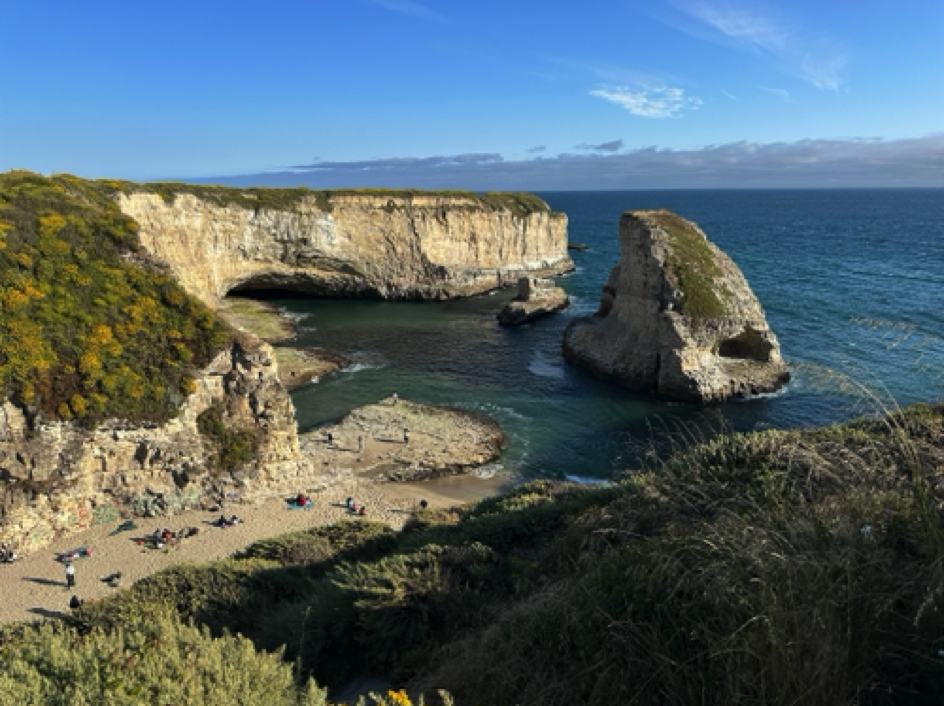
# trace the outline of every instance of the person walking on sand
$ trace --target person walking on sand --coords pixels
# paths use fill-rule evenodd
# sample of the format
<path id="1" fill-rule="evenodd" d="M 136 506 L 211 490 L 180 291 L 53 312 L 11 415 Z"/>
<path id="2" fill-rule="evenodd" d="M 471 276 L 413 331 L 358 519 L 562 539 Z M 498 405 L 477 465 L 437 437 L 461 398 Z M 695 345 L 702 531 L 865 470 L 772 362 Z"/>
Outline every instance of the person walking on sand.
<path id="1" fill-rule="evenodd" d="M 403 435 L 403 443 L 408 445 L 409 441 L 409 430 L 408 428 L 404 428 Z"/>
<path id="2" fill-rule="evenodd" d="M 392 403 L 395 407 L 398 403 L 398 396 L 396 392 L 395 391 L 392 395 Z"/>
<path id="3" fill-rule="evenodd" d="M 75 588 L 75 565 L 71 562 L 67 562 L 65 569 L 65 573 L 67 588 Z"/>
<path id="4" fill-rule="evenodd" d="M 359 453 L 362 451 L 363 447 L 363 437 L 358 435 L 357 440 L 357 452 Z"/>

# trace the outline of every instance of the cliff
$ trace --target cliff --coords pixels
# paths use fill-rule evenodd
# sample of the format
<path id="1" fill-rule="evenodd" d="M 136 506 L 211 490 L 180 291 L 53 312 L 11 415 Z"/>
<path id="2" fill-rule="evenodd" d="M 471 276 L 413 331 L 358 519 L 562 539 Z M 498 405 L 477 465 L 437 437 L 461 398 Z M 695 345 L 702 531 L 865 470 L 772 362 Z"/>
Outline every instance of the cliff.
<path id="1" fill-rule="evenodd" d="M 768 326 L 763 311 L 737 266 L 692 223 L 666 211 L 624 212 L 619 223 L 620 258 L 603 289 L 599 310 L 593 316 L 574 320 L 565 331 L 563 345 L 564 357 L 607 379 L 671 400 L 706 402 L 776 391 L 790 379 L 775 336 Z"/>
<path id="2" fill-rule="evenodd" d="M 122 211 L 138 223 L 142 247 L 168 264 L 186 290 L 212 306 L 233 289 L 284 288 L 319 296 L 368 297 L 421 300 L 470 296 L 513 283 L 523 274 L 542 276 L 569 271 L 573 266 L 567 254 L 566 215 L 552 212 L 539 198 L 524 194 L 476 194 L 469 192 L 361 191 L 318 192 L 283 189 L 276 199 L 271 190 L 173 185 L 118 185 L 113 195 Z"/>

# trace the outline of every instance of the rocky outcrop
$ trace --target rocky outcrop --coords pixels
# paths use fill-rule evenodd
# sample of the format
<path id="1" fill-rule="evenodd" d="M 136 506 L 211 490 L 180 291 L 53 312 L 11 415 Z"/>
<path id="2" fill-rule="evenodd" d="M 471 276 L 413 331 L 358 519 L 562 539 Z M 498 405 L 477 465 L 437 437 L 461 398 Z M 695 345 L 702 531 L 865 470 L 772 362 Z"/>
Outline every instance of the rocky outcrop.
<path id="1" fill-rule="evenodd" d="M 423 404 L 401 399 L 388 398 L 378 403 L 354 409 L 335 424 L 299 436 L 303 455 L 317 466 L 349 471 L 358 477 L 365 477 L 380 481 L 414 481 L 465 473 L 497 459 L 507 444 L 506 437 L 497 422 L 484 414 L 449 407 Z"/>
<path id="2" fill-rule="evenodd" d="M 768 326 L 763 311 L 737 266 L 707 238 L 695 224 L 667 211 L 624 212 L 619 223 L 620 258 L 603 289 L 599 310 L 592 316 L 574 320 L 564 332 L 563 351 L 566 359 L 636 390 L 649 392 L 669 400 L 709 402 L 779 390 L 790 378 L 780 354 L 777 339 Z"/>
<path id="3" fill-rule="evenodd" d="M 538 278 L 519 278 L 518 295 L 502 309 L 497 316 L 499 323 L 508 326 L 517 326 L 533 320 L 537 318 L 561 311 L 569 306 L 569 299 L 565 291 L 551 280 Z"/>
<path id="4" fill-rule="evenodd" d="M 176 418 L 165 424 L 128 424 L 116 419 L 91 430 L 72 422 L 37 420 L 28 421 L 20 409 L 7 401 L 0 409 L 0 538 L 26 552 L 46 544 L 59 534 L 77 531 L 130 514 L 168 514 L 228 491 L 248 496 L 280 483 L 280 475 L 291 478 L 299 457 L 293 403 L 279 382 L 271 346 L 247 334 L 239 336 L 230 348 L 217 356 L 196 381 L 196 389 L 185 402 Z M 249 461 L 228 469 L 219 465 L 221 447 L 235 439 L 248 443 L 255 449 Z M 202 432 L 208 411 L 214 413 L 231 436 L 220 439 Z"/>
<path id="5" fill-rule="evenodd" d="M 257 192 L 215 187 L 203 197 L 191 192 L 151 194 L 143 184 L 114 195 L 122 211 L 137 221 L 142 246 L 168 264 L 184 287 L 212 307 L 228 292 L 241 289 L 275 288 L 293 290 L 321 296 L 376 297 L 391 299 L 445 299 L 472 295 L 505 286 L 524 274 L 543 276 L 568 271 L 573 267 L 567 253 L 566 215 L 551 211 L 535 197 L 528 197 L 542 207 L 520 210 L 483 200 L 474 194 L 407 192 L 336 193 L 327 198 L 324 192 L 299 193 L 294 199 L 271 203 L 258 200 Z"/>

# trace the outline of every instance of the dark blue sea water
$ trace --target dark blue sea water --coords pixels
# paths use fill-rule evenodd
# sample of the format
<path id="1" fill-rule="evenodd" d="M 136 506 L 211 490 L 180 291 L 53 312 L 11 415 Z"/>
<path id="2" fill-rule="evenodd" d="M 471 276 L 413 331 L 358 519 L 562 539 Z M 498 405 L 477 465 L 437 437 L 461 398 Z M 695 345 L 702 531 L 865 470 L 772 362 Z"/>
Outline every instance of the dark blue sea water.
<path id="1" fill-rule="evenodd" d="M 286 298 L 274 301 L 299 322 L 298 344 L 328 348 L 353 356 L 356 366 L 293 393 L 301 430 L 311 428 L 396 391 L 402 398 L 479 410 L 496 417 L 511 439 L 501 462 L 504 470 L 532 477 L 602 478 L 639 463 L 639 455 L 661 446 L 666 438 L 704 435 L 724 424 L 739 429 L 812 425 L 839 421 L 873 408 L 868 400 L 877 398 L 886 404 L 941 400 L 944 387 L 944 255 L 944 191 L 937 190 L 556 192 L 540 194 L 554 209 L 568 214 L 570 241 L 589 244 L 588 251 L 571 253 L 578 271 L 559 280 L 574 302 L 566 313 L 512 331 L 498 327 L 493 317 L 513 292 L 501 292 L 460 302 L 412 303 Z M 562 331 L 572 317 L 595 311 L 601 287 L 618 256 L 617 223 L 623 210 L 665 207 L 697 223 L 741 268 L 765 310 L 795 377 L 786 391 L 775 396 L 706 408 L 662 403 L 600 381 L 563 361 L 560 351 Z"/>

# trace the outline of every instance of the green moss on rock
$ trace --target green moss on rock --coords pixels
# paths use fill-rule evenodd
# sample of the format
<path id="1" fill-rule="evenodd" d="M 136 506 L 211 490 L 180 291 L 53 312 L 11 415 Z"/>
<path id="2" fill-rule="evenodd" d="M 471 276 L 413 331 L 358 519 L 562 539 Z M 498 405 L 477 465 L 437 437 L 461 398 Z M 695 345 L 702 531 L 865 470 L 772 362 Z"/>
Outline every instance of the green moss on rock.
<path id="1" fill-rule="evenodd" d="M 700 231 L 690 222 L 666 210 L 645 212 L 643 217 L 661 228 L 669 237 L 671 247 L 666 262 L 666 273 L 672 283 L 683 294 L 679 309 L 681 313 L 694 318 L 709 318 L 725 316 L 729 311 L 726 304 L 727 292 L 716 281 L 722 275 L 714 251 Z"/>

